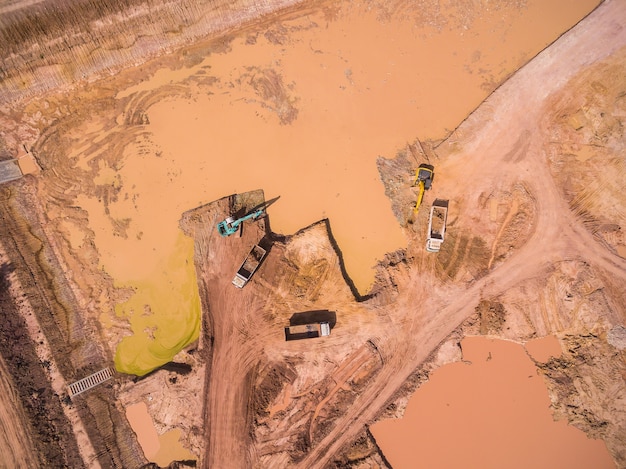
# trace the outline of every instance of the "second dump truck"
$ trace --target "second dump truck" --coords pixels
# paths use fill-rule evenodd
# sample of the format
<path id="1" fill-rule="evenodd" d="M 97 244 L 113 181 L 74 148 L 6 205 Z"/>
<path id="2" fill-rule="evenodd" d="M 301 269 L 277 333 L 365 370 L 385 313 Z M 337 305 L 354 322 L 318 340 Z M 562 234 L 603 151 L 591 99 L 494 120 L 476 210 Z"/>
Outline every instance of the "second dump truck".
<path id="1" fill-rule="evenodd" d="M 258 245 L 255 245 L 245 259 L 232 281 L 235 286 L 242 289 L 248 281 L 249 281 L 256 270 L 257 270 L 267 253 L 267 250 Z"/>
<path id="2" fill-rule="evenodd" d="M 328 322 L 320 322 L 318 323 L 300 325 L 296 325 L 285 327 L 285 337 L 286 341 L 328 336 L 330 335 L 330 326 Z"/>

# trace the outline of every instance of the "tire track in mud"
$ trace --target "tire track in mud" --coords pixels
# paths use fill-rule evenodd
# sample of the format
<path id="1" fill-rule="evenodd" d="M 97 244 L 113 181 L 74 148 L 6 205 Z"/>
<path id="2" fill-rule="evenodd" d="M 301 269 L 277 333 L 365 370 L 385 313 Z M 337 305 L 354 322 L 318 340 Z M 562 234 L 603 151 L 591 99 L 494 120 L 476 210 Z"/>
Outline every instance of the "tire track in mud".
<path id="1" fill-rule="evenodd" d="M 339 391 L 349 385 L 348 381 L 354 376 L 359 369 L 363 367 L 372 360 L 373 349 L 368 343 L 358 348 L 355 352 L 342 362 L 340 366 L 333 372 L 330 378 L 336 385 L 325 392 L 324 397 L 315 407 L 311 416 L 309 425 L 308 434 L 309 442 L 315 441 L 315 432 L 317 425 L 316 421 L 321 411 Z M 370 373 L 366 369 L 366 374 L 372 377 Z"/>

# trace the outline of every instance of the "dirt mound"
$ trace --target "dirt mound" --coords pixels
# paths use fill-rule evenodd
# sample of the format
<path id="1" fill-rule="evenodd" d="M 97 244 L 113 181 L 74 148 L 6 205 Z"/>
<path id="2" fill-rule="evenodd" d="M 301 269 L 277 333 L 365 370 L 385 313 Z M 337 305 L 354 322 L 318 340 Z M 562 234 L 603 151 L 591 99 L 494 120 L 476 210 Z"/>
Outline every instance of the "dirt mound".
<path id="1" fill-rule="evenodd" d="M 476 308 L 476 312 L 478 313 L 480 320 L 480 333 L 484 335 L 499 334 L 501 331 L 506 318 L 506 311 L 501 302 L 482 300 Z"/>

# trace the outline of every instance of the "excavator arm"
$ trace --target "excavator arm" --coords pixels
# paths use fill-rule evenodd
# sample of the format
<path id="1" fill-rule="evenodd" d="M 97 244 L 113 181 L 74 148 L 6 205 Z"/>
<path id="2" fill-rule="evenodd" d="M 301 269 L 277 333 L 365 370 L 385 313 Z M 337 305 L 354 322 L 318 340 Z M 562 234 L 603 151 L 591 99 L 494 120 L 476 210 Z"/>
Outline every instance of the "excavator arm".
<path id="1" fill-rule="evenodd" d="M 421 205 L 425 190 L 430 189 L 434 175 L 434 166 L 427 164 L 421 164 L 418 168 L 416 172 L 416 176 L 414 186 L 418 188 L 417 200 L 414 209 L 414 213 L 417 213 Z"/>
<path id="2" fill-rule="evenodd" d="M 417 213 L 422 202 L 425 190 L 425 182 L 421 179 L 418 183 L 417 188 L 418 186 L 418 192 L 416 202 L 414 209 L 414 213 Z"/>

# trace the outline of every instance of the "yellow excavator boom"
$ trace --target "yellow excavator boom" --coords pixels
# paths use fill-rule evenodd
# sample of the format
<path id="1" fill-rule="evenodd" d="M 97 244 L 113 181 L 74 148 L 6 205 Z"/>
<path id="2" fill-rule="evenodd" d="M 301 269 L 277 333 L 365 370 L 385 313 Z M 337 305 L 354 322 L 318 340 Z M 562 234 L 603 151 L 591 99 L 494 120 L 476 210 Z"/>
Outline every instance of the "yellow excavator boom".
<path id="1" fill-rule="evenodd" d="M 416 203 L 414 209 L 414 213 L 417 213 L 422 202 L 425 190 L 425 182 L 421 179 L 418 183 L 418 191 Z"/>
<path id="2" fill-rule="evenodd" d="M 414 213 L 417 213 L 421 205 L 425 190 L 430 190 L 434 175 L 434 167 L 429 164 L 421 164 L 417 169 L 415 178 L 414 185 L 418 187 L 418 191 L 416 203 L 414 209 Z"/>

